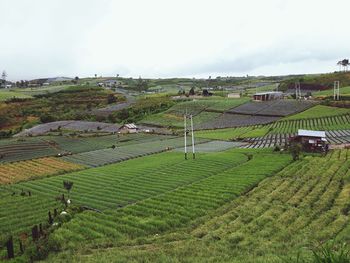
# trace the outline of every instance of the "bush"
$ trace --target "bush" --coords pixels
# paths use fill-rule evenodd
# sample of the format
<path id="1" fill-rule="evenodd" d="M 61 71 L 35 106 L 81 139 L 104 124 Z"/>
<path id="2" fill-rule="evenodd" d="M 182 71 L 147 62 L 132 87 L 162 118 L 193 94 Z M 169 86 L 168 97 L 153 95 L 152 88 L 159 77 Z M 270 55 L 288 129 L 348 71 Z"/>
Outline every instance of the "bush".
<path id="1" fill-rule="evenodd" d="M 52 115 L 48 114 L 43 114 L 40 116 L 40 120 L 42 123 L 46 123 L 55 121 L 55 119 Z"/>
<path id="2" fill-rule="evenodd" d="M 274 151 L 277 152 L 281 151 L 281 147 L 278 145 L 277 144 L 274 148 Z"/>

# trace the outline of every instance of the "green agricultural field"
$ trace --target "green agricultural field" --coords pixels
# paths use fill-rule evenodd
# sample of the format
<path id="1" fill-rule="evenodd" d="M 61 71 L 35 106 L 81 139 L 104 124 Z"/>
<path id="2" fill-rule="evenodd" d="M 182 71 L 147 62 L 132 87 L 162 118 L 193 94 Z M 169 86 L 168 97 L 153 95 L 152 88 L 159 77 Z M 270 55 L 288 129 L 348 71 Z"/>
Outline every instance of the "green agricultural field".
<path id="1" fill-rule="evenodd" d="M 240 138 L 262 137 L 269 134 L 288 134 L 297 132 L 299 129 L 322 130 L 345 130 L 350 129 L 350 114 L 343 114 L 349 109 L 340 109 L 341 110 L 332 112 L 336 115 L 331 115 L 327 117 L 311 118 L 306 118 L 286 119 L 265 125 L 244 126 L 242 127 L 222 129 L 196 131 L 196 137 L 220 140 L 234 140 Z M 318 116 L 317 110 L 309 112 L 311 113 L 304 114 L 304 116 Z M 326 106 L 322 106 L 321 109 L 330 108 Z M 302 112 L 300 116 L 303 116 Z M 298 114 L 294 116 L 300 115 Z"/>
<path id="2" fill-rule="evenodd" d="M 183 116 L 166 113 L 161 113 L 157 114 L 151 115 L 142 120 L 141 123 L 146 124 L 160 126 L 166 127 L 183 128 L 184 124 L 184 121 Z M 194 126 L 199 125 L 208 121 L 212 120 L 216 118 L 220 115 L 220 113 L 210 112 L 206 112 L 204 111 L 200 113 L 193 117 L 193 120 Z"/>
<path id="3" fill-rule="evenodd" d="M 275 91 L 277 87 L 278 84 L 270 84 L 272 85 L 261 86 L 263 87 L 251 88 L 245 89 L 246 94 L 249 96 L 250 96 L 256 93 L 257 92 L 258 92 Z"/>
<path id="4" fill-rule="evenodd" d="M 312 93 L 313 96 L 318 97 L 322 97 L 333 96 L 333 89 L 329 89 L 327 90 L 320 91 L 318 92 Z M 348 87 L 344 87 L 340 88 L 340 95 L 342 96 L 346 96 L 344 95 L 349 96 L 350 94 L 350 86 L 346 86 Z"/>
<path id="5" fill-rule="evenodd" d="M 282 119 L 282 121 L 285 120 L 309 119 L 313 118 L 328 117 L 346 114 L 350 113 L 350 109 L 344 108 L 333 107 L 321 105 L 317 105 L 313 107 L 302 112 Z"/>
<path id="6" fill-rule="evenodd" d="M 214 215 L 216 210 L 265 178 L 280 170 L 290 162 L 290 155 L 274 154 L 268 151 L 229 150 L 224 152 L 216 153 L 203 153 L 198 155 L 196 160 L 183 160 L 183 153 L 171 152 L 154 155 L 120 163 L 49 178 L 40 179 L 33 181 L 15 184 L 7 187 L 0 188 L 0 214 L 4 220 L 0 221 L 0 232 L 4 235 L 11 233 L 16 235 L 24 231 L 28 232 L 31 226 L 47 220 L 47 212 L 56 208 L 62 208 L 62 204 L 54 200 L 56 196 L 64 192 L 62 184 L 63 180 L 68 180 L 74 182 L 71 197 L 75 205 L 83 205 L 103 211 L 103 213 L 87 212 L 76 214 L 73 219 L 56 230 L 50 239 L 55 244 L 65 251 L 73 248 L 102 246 L 114 244 L 126 244 L 130 242 L 139 242 L 145 238 L 184 227 L 197 225 L 203 222 L 202 218 L 209 215 Z M 20 196 L 22 190 L 31 192 L 31 196 Z"/>
<path id="7" fill-rule="evenodd" d="M 69 87 L 73 87 L 75 85 L 69 84 L 71 85 L 57 85 L 37 87 L 22 88 L 18 88 L 14 89 L 17 93 L 18 92 L 25 94 L 29 96 L 40 95 L 52 93 L 54 93 L 68 89 Z"/>
<path id="8" fill-rule="evenodd" d="M 33 98 L 29 95 L 25 94 L 21 92 L 10 91 L 4 90 L 0 90 L 0 101 L 5 101 L 14 98 Z"/>
<path id="9" fill-rule="evenodd" d="M 196 131 L 196 137 L 212 139 L 223 140 L 233 140 L 239 138 L 260 137 L 264 136 L 265 135 L 269 132 L 269 130 L 268 126 L 244 126 L 246 127 L 230 128 L 224 129 L 208 130 Z"/>
<path id="10" fill-rule="evenodd" d="M 271 134 L 286 133 L 295 133 L 298 129 L 321 130 L 343 130 L 350 129 L 350 114 L 344 114 L 346 115 L 341 115 L 326 117 L 315 118 L 278 121 L 269 125 L 268 126 Z"/>
<path id="11" fill-rule="evenodd" d="M 67 235 L 72 241 L 65 244 L 65 248 L 88 238 L 95 241 L 87 247 L 81 244 L 73 253 L 68 250 L 56 255 L 52 254 L 46 262 L 72 261 L 77 262 L 112 262 L 117 259 L 121 262 L 232 262 L 239 263 L 310 262 L 348 262 L 349 247 L 342 244 L 349 244 L 350 226 L 349 210 L 350 174 L 349 150 L 334 151 L 325 157 L 306 157 L 287 166 L 276 175 L 267 178 L 251 191 L 224 203 L 212 214 L 208 214 L 203 218 L 178 231 L 171 231 L 160 233 L 155 225 L 166 228 L 161 222 L 167 222 L 167 218 L 151 223 L 164 210 L 168 216 L 174 209 L 168 202 L 178 202 L 177 195 L 172 196 L 175 200 L 162 203 L 168 199 L 161 198 L 161 202 L 145 201 L 124 212 L 103 214 L 90 213 L 73 220 L 54 234 L 54 238 L 65 242 Z M 234 170 L 237 179 L 244 174 L 249 177 L 262 167 L 266 172 L 263 158 L 252 172 L 247 162 Z M 114 234 L 120 239 L 125 238 L 118 232 L 133 230 L 134 236 L 128 236 L 135 241 L 113 243 Z M 334 259 L 328 261 L 317 259 L 326 257 L 321 252 L 329 253 Z M 181 213 L 190 215 L 196 213 L 187 208 Z M 146 233 L 158 233 L 142 238 L 136 239 L 137 235 L 145 237 Z M 121 224 L 116 234 L 111 231 Z M 186 208 L 196 204 L 194 199 Z M 129 224 L 131 220 L 135 220 L 132 229 Z M 110 240 L 107 245 L 103 245 L 106 240 Z M 144 232 L 135 232 L 141 228 Z M 276 162 L 282 161 L 277 157 Z M 272 168 L 268 173 L 273 174 Z M 347 259 L 342 261 L 335 258 Z M 182 195 L 183 199 L 189 195 Z"/>
<path id="12" fill-rule="evenodd" d="M 189 114 L 193 114 L 194 118 L 194 126 L 199 125 L 214 119 L 218 117 L 220 113 L 230 109 L 238 106 L 249 101 L 249 98 L 231 99 L 226 98 L 220 99 L 216 98 L 211 98 L 195 100 L 187 101 L 178 103 L 166 111 L 161 113 L 150 115 L 140 121 L 140 123 L 145 124 L 167 127 L 172 127 L 179 128 L 183 127 L 183 116 L 186 112 Z"/>

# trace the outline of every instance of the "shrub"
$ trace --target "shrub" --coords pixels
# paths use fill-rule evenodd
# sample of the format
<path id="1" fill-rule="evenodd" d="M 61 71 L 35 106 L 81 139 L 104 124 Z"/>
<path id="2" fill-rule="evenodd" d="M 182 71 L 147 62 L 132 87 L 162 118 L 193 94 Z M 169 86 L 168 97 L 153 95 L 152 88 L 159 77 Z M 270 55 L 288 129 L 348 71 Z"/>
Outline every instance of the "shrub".
<path id="1" fill-rule="evenodd" d="M 52 115 L 44 113 L 44 115 L 43 113 L 40 117 L 40 120 L 42 123 L 46 123 L 55 121 L 55 119 Z"/>

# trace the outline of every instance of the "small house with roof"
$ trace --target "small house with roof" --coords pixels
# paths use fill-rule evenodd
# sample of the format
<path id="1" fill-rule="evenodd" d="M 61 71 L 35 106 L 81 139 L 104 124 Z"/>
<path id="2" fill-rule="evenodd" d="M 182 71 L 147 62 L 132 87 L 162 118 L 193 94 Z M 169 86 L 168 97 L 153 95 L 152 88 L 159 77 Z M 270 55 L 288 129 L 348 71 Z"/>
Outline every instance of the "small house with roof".
<path id="1" fill-rule="evenodd" d="M 324 152 L 328 150 L 328 145 L 325 131 L 319 131 L 307 130 L 299 129 L 297 134 L 296 136 L 291 138 L 291 141 L 297 142 L 301 144 L 302 145 L 302 149 L 307 152 Z"/>
<path id="2" fill-rule="evenodd" d="M 131 124 L 125 124 L 120 127 L 118 133 L 123 133 L 121 134 L 130 133 L 135 133 L 139 132 L 139 128 L 133 123 L 129 123 Z"/>
<path id="3" fill-rule="evenodd" d="M 283 94 L 283 92 L 275 91 L 269 91 L 265 92 L 262 92 L 256 93 L 253 95 L 253 99 L 257 101 L 266 101 L 278 99 L 282 98 Z"/>

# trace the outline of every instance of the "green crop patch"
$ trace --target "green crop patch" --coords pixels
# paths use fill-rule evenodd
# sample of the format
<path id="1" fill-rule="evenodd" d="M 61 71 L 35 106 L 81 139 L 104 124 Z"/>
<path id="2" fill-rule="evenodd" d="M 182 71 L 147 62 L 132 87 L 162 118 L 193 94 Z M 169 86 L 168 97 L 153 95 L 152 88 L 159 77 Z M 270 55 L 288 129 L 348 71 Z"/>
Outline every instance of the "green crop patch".
<path id="1" fill-rule="evenodd" d="M 250 151 L 253 157 L 248 157 L 249 150 L 230 150 L 225 152 L 215 153 L 199 153 L 196 160 L 184 160 L 182 153 L 173 152 L 163 153 L 115 164 L 33 181 L 20 183 L 1 188 L 0 214 L 3 219 L 0 223 L 0 230 L 4 235 L 11 234 L 17 234 L 29 231 L 31 226 L 47 220 L 47 212 L 63 205 L 54 199 L 65 191 L 62 186 L 62 181 L 71 181 L 75 183 L 71 194 L 71 200 L 76 205 L 82 205 L 103 211 L 103 213 L 85 212 L 78 215 L 53 233 L 52 239 L 59 243 L 62 248 L 77 247 L 84 240 L 84 245 L 118 243 L 177 229 L 194 223 L 202 217 L 213 212 L 228 201 L 232 200 L 267 176 L 271 175 L 281 169 L 291 161 L 288 155 L 275 154 L 265 151 Z M 31 196 L 21 196 L 20 191 L 31 192 Z M 68 238 L 71 242 L 60 242 Z M 256 166 L 261 167 L 257 171 Z"/>
<path id="2" fill-rule="evenodd" d="M 314 118 L 329 117 L 341 115 L 348 114 L 350 113 L 350 109 L 344 108 L 333 107 L 321 105 L 317 105 L 300 113 L 287 117 L 281 120 L 288 120 L 309 119 Z"/>
<path id="3" fill-rule="evenodd" d="M 20 92 L 10 91 L 0 91 L 0 101 L 4 101 L 15 98 L 32 98 L 31 96 Z"/>
<path id="4" fill-rule="evenodd" d="M 73 256 L 68 253 L 53 255 L 49 260 L 60 260 L 69 258 L 76 261 L 93 262 L 107 262 L 117 258 L 121 261 L 144 262 L 246 262 L 319 262 L 315 259 L 324 256 L 323 252 L 334 258 L 347 258 L 348 245 L 350 232 L 349 215 L 350 171 L 349 150 L 337 150 L 324 157 L 307 157 L 287 166 L 274 176 L 262 180 L 257 187 L 248 193 L 228 202 L 218 209 L 213 217 L 208 216 L 197 227 L 194 223 L 189 227 L 177 232 L 168 232 L 132 243 L 127 246 L 115 246 L 110 243 L 108 249 L 99 248 L 98 245 L 87 253 L 77 250 Z M 236 174 L 243 174 L 250 175 L 249 161 L 236 169 Z M 266 172 L 263 157 L 258 164 Z M 113 217 L 104 216 L 105 223 L 110 221 Z M 147 214 L 151 206 L 141 212 Z M 129 219 L 142 217 L 141 213 Z M 101 236 L 95 240 L 102 241 L 105 237 Z M 79 228 L 78 219 L 74 227 Z M 164 227 L 159 221 L 157 227 Z M 144 235 L 146 230 L 137 234 Z M 95 220 L 90 214 L 90 220 Z M 125 217 L 127 213 L 120 215 Z M 332 260 L 328 262 L 339 262 Z"/>

